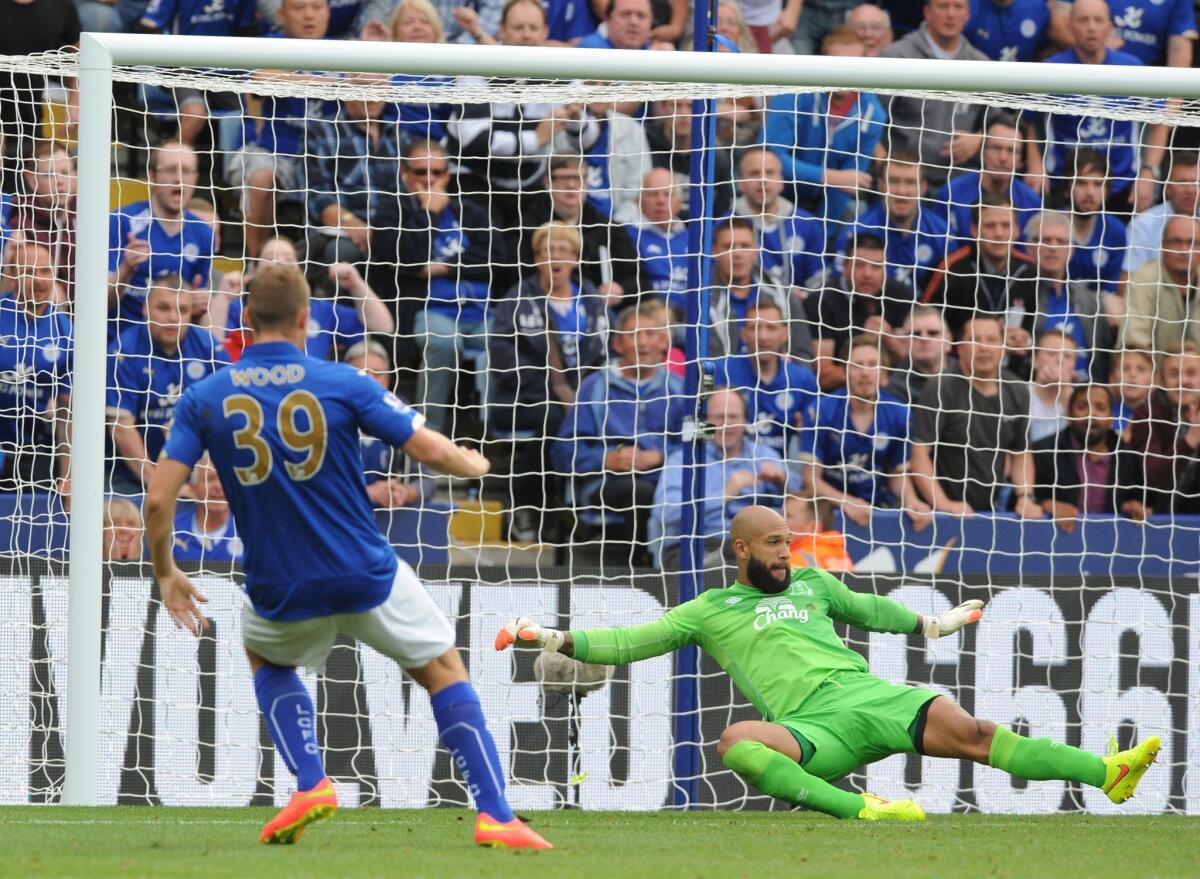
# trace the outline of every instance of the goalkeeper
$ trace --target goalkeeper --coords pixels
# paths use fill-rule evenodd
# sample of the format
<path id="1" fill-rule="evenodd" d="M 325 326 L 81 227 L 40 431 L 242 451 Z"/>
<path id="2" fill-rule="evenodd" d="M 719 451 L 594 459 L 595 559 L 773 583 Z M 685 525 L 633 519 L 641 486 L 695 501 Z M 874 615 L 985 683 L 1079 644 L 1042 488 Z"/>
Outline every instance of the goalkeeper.
<path id="1" fill-rule="evenodd" d="M 883 597 L 853 592 L 833 576 L 814 568 L 789 567 L 789 530 L 784 519 L 768 508 L 754 505 L 739 512 L 732 521 L 731 536 L 739 577 L 730 588 L 709 590 L 651 623 L 624 628 L 561 632 L 539 626 L 524 617 L 507 624 L 496 636 L 497 650 L 513 644 L 560 652 L 587 663 L 621 664 L 660 655 L 692 643 L 700 646 L 718 661 L 765 720 L 737 722 L 724 730 L 716 747 L 726 766 L 763 793 L 840 818 L 906 821 L 924 821 L 924 811 L 912 800 L 887 801 L 873 795 L 848 792 L 831 784 L 863 765 L 900 752 L 973 760 L 1028 780 L 1064 779 L 1101 788 L 1116 804 L 1127 800 L 1160 749 L 1159 738 L 1151 738 L 1129 750 L 1102 757 L 1051 740 L 1026 738 L 990 721 L 975 719 L 956 703 L 929 690 L 889 683 L 871 674 L 863 657 L 843 644 L 832 628 L 836 620 L 870 631 L 943 637 L 981 618 L 981 601 L 970 601 L 930 619 Z"/>

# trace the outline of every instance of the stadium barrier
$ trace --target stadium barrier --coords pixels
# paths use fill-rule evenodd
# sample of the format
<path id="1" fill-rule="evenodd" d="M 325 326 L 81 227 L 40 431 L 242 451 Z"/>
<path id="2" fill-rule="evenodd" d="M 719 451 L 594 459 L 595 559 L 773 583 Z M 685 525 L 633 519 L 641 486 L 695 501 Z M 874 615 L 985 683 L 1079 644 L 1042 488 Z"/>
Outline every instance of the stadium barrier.
<path id="1" fill-rule="evenodd" d="M 873 673 L 937 690 L 985 718 L 1100 752 L 1109 733 L 1163 736 L 1163 755 L 1125 811 L 1200 813 L 1200 674 L 1200 583 L 1195 579 L 1000 576 L 957 581 L 852 577 L 853 587 L 888 595 L 922 612 L 940 612 L 970 597 L 989 601 L 982 623 L 938 642 L 852 631 L 849 642 L 866 655 Z M 515 808 L 536 809 L 576 804 L 589 809 L 652 810 L 674 802 L 672 718 L 675 659 L 668 655 L 617 669 L 610 683 L 578 702 L 538 689 L 533 654 L 497 653 L 492 644 L 497 627 L 518 612 L 574 628 L 626 624 L 656 619 L 672 602 L 676 585 L 658 572 L 613 578 L 609 572 L 572 569 L 455 571 L 422 569 L 436 602 L 453 620 L 511 780 L 509 791 Z M 239 632 L 243 599 L 237 571 L 210 564 L 198 576 L 214 628 L 198 641 L 178 635 L 160 605 L 147 567 L 111 565 L 104 580 L 99 803 L 231 806 L 282 803 L 291 793 L 292 778 L 272 749 L 257 709 Z M 327 766 L 347 805 L 397 807 L 468 805 L 467 792 L 438 743 L 427 696 L 379 654 L 343 639 L 322 674 L 304 678 L 316 697 Z M 67 585 L 61 565 L 19 558 L 6 565 L 0 599 L 0 694 L 0 803 L 55 802 L 61 795 L 64 765 Z M 929 810 L 1034 813 L 1081 808 L 1101 814 L 1115 809 L 1100 792 L 1057 781 L 1020 784 L 987 767 L 915 756 L 888 758 L 847 781 L 886 796 L 915 795 Z M 769 808 L 783 805 L 753 794 L 720 763 L 714 746 L 725 725 L 758 716 L 707 656 L 699 669 L 701 764 L 696 807 Z M 726 585 L 714 572 L 705 586 Z"/>

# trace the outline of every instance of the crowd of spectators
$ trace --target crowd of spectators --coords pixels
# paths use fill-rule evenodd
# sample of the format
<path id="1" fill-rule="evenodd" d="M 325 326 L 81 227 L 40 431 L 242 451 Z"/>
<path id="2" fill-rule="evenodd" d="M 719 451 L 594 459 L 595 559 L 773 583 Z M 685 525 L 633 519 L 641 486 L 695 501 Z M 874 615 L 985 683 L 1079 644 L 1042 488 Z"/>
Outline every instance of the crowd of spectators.
<path id="1" fill-rule="evenodd" d="M 684 396 L 682 353 L 698 299 L 689 255 L 693 105 L 688 100 L 622 101 L 597 83 L 586 101 L 557 105 L 530 98 L 534 82 L 464 77 L 459 85 L 495 94 L 489 102 L 454 103 L 445 77 L 358 75 L 312 98 L 254 96 L 254 84 L 272 78 L 334 84 L 312 72 L 255 71 L 241 93 L 147 86 L 136 98 L 148 141 L 126 170 L 144 169 L 145 197 L 114 208 L 109 229 L 109 515 L 115 535 L 137 515 L 122 499 L 142 492 L 182 391 L 238 356 L 251 339 L 241 323 L 241 295 L 261 261 L 303 265 L 315 288 L 308 353 L 347 361 L 413 400 L 436 429 L 482 443 L 498 464 L 479 489 L 506 502 L 512 540 L 565 539 L 562 520 L 633 548 L 631 558 L 677 565 L 685 481 L 706 498 L 706 550 L 718 555 L 731 516 L 750 502 L 778 506 L 815 535 L 833 509 L 861 527 L 880 509 L 903 510 L 912 528 L 926 528 L 933 514 L 1009 513 L 1073 528 L 1081 516 L 1113 513 L 1133 519 L 1200 512 L 1200 165 L 1196 129 L 1133 121 L 843 90 L 718 101 L 717 142 L 706 156 L 711 237 L 700 400 Z M 691 4 L 676 0 L 328 0 L 15 0 L 0 7 L 0 52 L 15 54 L 71 44 L 86 30 L 661 51 L 691 48 Z M 1197 34 L 1192 0 L 925 0 L 720 0 L 716 24 L 721 51 L 1192 67 Z M 0 489 L 65 491 L 69 483 L 75 164 L 69 144 L 40 137 L 26 98 L 41 87 L 28 79 L 0 84 L 5 170 L 0 216 L 5 269 L 0 300 Z M 180 523 L 179 551 L 236 557 L 240 548 L 212 467 L 198 467 Z M 363 440 L 364 477 L 372 503 L 387 510 L 434 500 L 440 484 L 379 443 Z M 685 467 L 686 422 L 698 412 L 705 437 L 695 480 Z M 417 84 L 430 100 L 386 101 L 386 87 Z"/>

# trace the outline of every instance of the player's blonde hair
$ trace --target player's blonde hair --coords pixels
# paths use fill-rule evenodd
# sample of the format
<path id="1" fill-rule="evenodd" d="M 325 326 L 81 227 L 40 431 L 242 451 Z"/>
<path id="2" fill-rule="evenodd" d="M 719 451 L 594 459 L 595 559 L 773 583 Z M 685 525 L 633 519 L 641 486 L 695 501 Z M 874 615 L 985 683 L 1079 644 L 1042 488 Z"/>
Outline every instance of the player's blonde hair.
<path id="1" fill-rule="evenodd" d="M 267 264 L 258 268 L 248 285 L 247 306 L 254 329 L 258 331 L 286 331 L 295 325 L 301 313 L 309 306 L 310 288 L 302 272 L 297 267 L 278 264 Z"/>

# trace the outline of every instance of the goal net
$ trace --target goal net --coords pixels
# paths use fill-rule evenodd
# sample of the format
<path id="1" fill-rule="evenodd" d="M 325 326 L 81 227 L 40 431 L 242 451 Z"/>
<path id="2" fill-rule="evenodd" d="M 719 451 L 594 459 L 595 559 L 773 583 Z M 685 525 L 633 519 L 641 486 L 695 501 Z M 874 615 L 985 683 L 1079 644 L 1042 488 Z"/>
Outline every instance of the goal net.
<path id="1" fill-rule="evenodd" d="M 507 771 L 516 808 L 780 808 L 722 767 L 715 744 L 726 725 L 761 716 L 715 661 L 688 651 L 600 671 L 492 650 L 496 629 L 517 613 L 574 629 L 650 622 L 684 598 L 734 581 L 730 517 L 753 503 L 778 509 L 793 529 L 792 559 L 929 614 L 977 597 L 989 603 L 978 626 L 938 641 L 842 630 L 873 673 L 952 697 L 982 718 L 1092 750 L 1160 734 L 1163 754 L 1129 809 L 1200 811 L 1200 592 L 1200 322 L 1196 302 L 1199 115 L 1191 102 L 1161 99 L 585 80 L 248 69 L 115 67 L 109 212 L 76 211 L 77 142 L 73 55 L 0 59 L 3 73 L 28 84 L 4 97 L 19 119 L 6 128 L 0 311 L 0 533 L 0 802 L 58 802 L 69 735 L 95 735 L 98 802 L 179 805 L 284 803 L 294 784 L 262 726 L 240 640 L 242 545 L 213 467 L 199 465 L 175 523 L 177 556 L 207 594 L 212 630 L 196 641 L 172 628 L 148 569 L 139 507 L 179 396 L 254 342 L 242 319 L 245 287 L 265 262 L 298 264 L 314 290 L 307 353 L 354 364 L 422 410 L 430 425 L 489 456 L 493 471 L 482 481 L 445 480 L 363 436 L 363 481 L 378 522 L 454 624 Z M 437 738 L 427 696 L 383 656 L 344 638 L 322 672 L 305 676 L 318 707 L 318 735 L 345 805 L 467 805 L 467 790 Z M 81 734 L 67 714 L 70 452 L 105 447 L 99 726 Z M 1111 808 L 1100 792 L 1057 781 L 1015 784 L 996 770 L 912 754 L 854 771 L 844 783 L 885 796 L 913 795 L 932 811 L 1025 812 Z M 70 435 L 75 379 L 105 375 L 105 432 Z M 107 357 L 75 357 L 77 302 L 107 296 Z M 87 240 L 107 242 L 107 288 L 76 286 L 74 251 Z M 813 609 L 779 596 L 756 606 L 755 630 L 803 624 Z"/>

